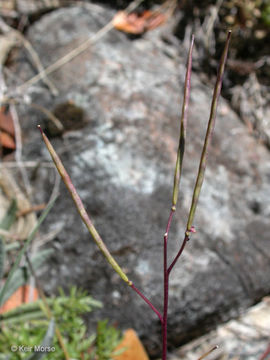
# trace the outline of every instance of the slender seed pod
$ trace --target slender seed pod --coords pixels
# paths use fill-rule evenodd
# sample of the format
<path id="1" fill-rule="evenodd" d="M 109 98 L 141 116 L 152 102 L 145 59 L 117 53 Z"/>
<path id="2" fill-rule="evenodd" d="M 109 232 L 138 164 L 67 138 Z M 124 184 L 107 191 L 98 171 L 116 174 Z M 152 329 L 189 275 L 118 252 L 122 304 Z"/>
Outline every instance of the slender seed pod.
<path id="1" fill-rule="evenodd" d="M 231 36 L 231 31 L 229 31 L 221 59 L 218 72 L 215 86 L 212 101 L 210 115 L 203 148 L 201 156 L 199 168 L 197 177 L 194 189 L 192 201 L 186 228 L 186 234 L 189 235 L 191 231 L 193 221 L 199 197 L 204 177 L 209 149 L 213 135 L 217 110 L 217 106 L 221 90 L 223 77 L 228 51 L 230 38 Z"/>
<path id="2" fill-rule="evenodd" d="M 38 128 L 39 128 L 46 146 L 54 162 L 56 167 L 66 186 L 71 196 L 80 215 L 88 230 L 92 236 L 95 242 L 107 260 L 113 268 L 126 283 L 131 286 L 132 283 L 119 265 L 110 253 L 93 224 L 89 217 L 79 196 L 71 180 L 60 159 L 49 140 L 39 125 L 38 124 Z"/>
<path id="3" fill-rule="evenodd" d="M 184 89 L 184 94 L 181 117 L 180 128 L 179 144 L 178 146 L 177 157 L 174 176 L 173 196 L 172 203 L 172 210 L 175 211 L 178 198 L 180 179 L 181 177 L 183 160 L 185 148 L 186 133 L 187 123 L 187 116 L 189 104 L 190 90 L 190 84 L 192 65 L 192 54 L 194 43 L 194 34 L 192 37 L 188 56 L 186 73 Z"/>

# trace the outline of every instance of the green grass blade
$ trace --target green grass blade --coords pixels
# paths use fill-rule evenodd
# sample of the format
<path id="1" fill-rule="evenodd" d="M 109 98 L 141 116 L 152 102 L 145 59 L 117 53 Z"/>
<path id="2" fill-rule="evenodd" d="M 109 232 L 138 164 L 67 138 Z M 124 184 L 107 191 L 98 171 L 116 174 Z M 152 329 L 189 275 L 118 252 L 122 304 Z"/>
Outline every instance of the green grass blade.
<path id="1" fill-rule="evenodd" d="M 16 269 L 17 270 L 13 273 L 12 280 L 9 284 L 5 291 L 5 293 L 3 297 L 3 303 L 5 303 L 12 294 L 20 287 L 24 285 L 28 282 L 31 275 L 31 271 L 30 270 L 27 266 L 23 266 Z M 32 263 L 33 268 L 35 271 L 40 268 L 40 267 L 52 253 L 54 251 L 51 249 L 46 249 L 39 252 L 33 256 Z"/>
<path id="2" fill-rule="evenodd" d="M 18 268 L 21 260 L 29 245 L 33 239 L 40 227 L 43 221 L 44 221 L 55 202 L 56 198 L 54 198 L 47 206 L 42 213 L 37 222 L 37 223 L 25 242 L 23 247 L 19 253 L 16 259 L 12 268 L 9 273 L 4 285 L 1 289 L 0 292 L 0 308 L 3 304 L 3 300 L 6 290 L 9 286 L 12 280 L 14 274 Z"/>
<path id="3" fill-rule="evenodd" d="M 44 318 L 47 322 L 47 319 L 43 311 L 44 310 L 38 310 L 36 311 L 35 311 L 24 313 L 19 314 L 16 318 L 15 316 L 9 318 L 1 319 L 1 325 L 4 324 L 2 325 L 8 326 L 14 324 L 18 324 L 26 322 L 28 322 L 36 320 L 44 320 Z"/>
<path id="4" fill-rule="evenodd" d="M 20 316 L 25 315 L 30 315 L 33 313 L 40 313 L 40 317 L 46 318 L 45 317 L 45 315 L 42 309 L 41 310 L 41 305 L 42 301 L 40 300 L 35 300 L 37 301 L 26 303 L 24 303 L 17 307 L 0 314 L 0 321 L 7 322 L 10 320 L 20 321 Z"/>
<path id="5" fill-rule="evenodd" d="M 14 199 L 13 199 L 9 208 L 3 219 L 1 220 L 0 224 L 0 228 L 4 230 L 9 230 L 11 226 L 15 221 L 16 219 L 17 205 L 17 201 Z"/>
<path id="6" fill-rule="evenodd" d="M 15 222 L 16 218 L 17 207 L 17 203 L 15 199 L 13 199 L 5 215 L 1 221 L 0 224 L 0 228 L 4 230 L 9 230 L 13 223 Z M 6 254 L 6 246 L 4 241 L 1 236 L 0 239 L 0 280 L 3 278 L 4 274 L 4 269 Z"/>
<path id="7" fill-rule="evenodd" d="M 16 242 L 13 242 L 9 244 L 5 244 L 5 247 L 6 253 L 13 250 L 18 250 L 20 247 L 20 243 L 18 241 L 14 241 Z"/>
<path id="8" fill-rule="evenodd" d="M 6 253 L 5 244 L 2 238 L 0 236 L 0 281 L 1 281 L 4 275 L 4 269 Z"/>

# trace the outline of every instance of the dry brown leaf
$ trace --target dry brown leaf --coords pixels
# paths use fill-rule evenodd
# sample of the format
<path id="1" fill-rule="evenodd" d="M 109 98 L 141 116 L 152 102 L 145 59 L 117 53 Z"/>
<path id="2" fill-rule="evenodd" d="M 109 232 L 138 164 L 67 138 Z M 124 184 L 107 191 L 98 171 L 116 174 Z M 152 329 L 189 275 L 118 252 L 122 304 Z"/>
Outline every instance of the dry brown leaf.
<path id="1" fill-rule="evenodd" d="M 0 146 L 4 148 L 15 150 L 16 149 L 16 145 L 14 140 L 12 136 L 11 136 L 7 133 L 8 132 L 0 131 Z"/>
<path id="2" fill-rule="evenodd" d="M 0 130 L 2 130 L 7 133 L 13 137 L 15 136 L 15 132 L 13 120 L 10 111 L 5 106 L 1 106 L 3 107 L 0 107 Z"/>
<path id="3" fill-rule="evenodd" d="M 113 24 L 116 29 L 127 33 L 134 34 L 141 34 L 145 32 L 153 29 L 161 25 L 166 22 L 167 18 L 165 14 L 158 12 L 154 12 L 147 10 L 140 14 L 134 13 L 128 14 L 124 11 L 120 11 L 115 15 L 113 20 Z"/>
<path id="4" fill-rule="evenodd" d="M 166 14 L 158 12 L 146 11 L 144 11 L 143 16 L 146 22 L 146 31 L 152 30 L 160 26 L 166 22 L 168 18 L 168 17 Z"/>
<path id="5" fill-rule="evenodd" d="M 125 331 L 123 339 L 120 343 L 115 350 L 116 354 L 118 350 L 125 349 L 123 352 L 118 355 L 114 355 L 113 358 L 115 360 L 138 360 L 136 359 L 145 360 L 149 360 L 149 358 L 143 346 L 136 333 L 133 329 L 129 329 Z"/>
<path id="6" fill-rule="evenodd" d="M 30 285 L 23 285 L 15 291 L 12 295 L 5 303 L 0 309 L 0 314 L 1 314 L 10 310 L 14 309 L 24 303 L 28 303 L 31 301 L 30 298 L 31 291 L 33 291 L 33 297 L 32 301 L 34 301 L 38 299 L 39 298 L 37 289 L 35 288 L 31 289 Z"/>

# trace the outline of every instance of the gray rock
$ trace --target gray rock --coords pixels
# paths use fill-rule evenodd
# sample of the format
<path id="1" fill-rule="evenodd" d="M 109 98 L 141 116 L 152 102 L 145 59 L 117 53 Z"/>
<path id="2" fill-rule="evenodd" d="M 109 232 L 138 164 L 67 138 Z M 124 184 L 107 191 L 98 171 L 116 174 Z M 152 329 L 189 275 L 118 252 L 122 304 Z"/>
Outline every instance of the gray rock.
<path id="1" fill-rule="evenodd" d="M 247 360 L 260 359 L 269 347 L 270 313 L 269 314 L 270 304 L 270 300 L 267 296 L 263 301 L 250 308 L 248 311 L 243 313 L 239 318 L 230 321 L 217 327 L 217 329 L 181 347 L 169 360 L 196 360 L 201 356 L 216 346 L 219 347 L 208 356 L 207 359 L 212 360 L 217 360 L 232 359 L 239 360 L 243 359 Z"/>
<path id="2" fill-rule="evenodd" d="M 143 38 L 130 40 L 126 35 L 113 30 L 84 53 L 62 67 L 50 77 L 61 93 L 55 100 L 41 83 L 27 92 L 32 100 L 52 110 L 57 104 L 72 101 L 84 110 L 86 120 L 84 128 L 66 133 L 53 141 L 103 239 L 135 285 L 147 295 L 158 309 L 162 309 L 162 253 L 163 237 L 171 203 L 173 175 L 177 147 L 186 55 L 175 58 L 154 32 Z M 270 274 L 267 270 L 270 264 L 269 234 L 270 156 L 266 149 L 252 138 L 226 101 L 220 100 L 216 129 L 205 179 L 194 224 L 197 230 L 172 274 L 170 284 L 169 345 L 178 345 L 238 313 L 240 309 L 248 307 L 270 291 Z M 95 316 L 116 321 L 121 328 L 134 327 L 143 339 L 151 355 L 159 354 L 161 329 L 158 320 L 143 301 L 126 286 L 105 261 L 83 226 L 63 185 L 60 196 L 47 222 L 47 231 L 62 225 L 62 230 L 51 244 L 56 251 L 43 277 L 44 287 L 48 293 L 55 291 L 59 285 L 66 287 L 76 284 L 86 289 L 95 297 L 104 302 L 104 308 Z M 92 35 L 110 19 L 113 13 L 102 9 L 90 12 L 75 7 L 56 11 L 45 16 L 31 27 L 27 35 L 45 65 L 49 65 Z M 196 74 L 193 74 L 188 125 L 188 135 L 180 199 L 169 240 L 169 259 L 177 252 L 182 241 L 210 109 L 212 88 L 202 84 Z M 25 159 L 48 159 L 48 154 L 35 127 L 37 123 L 44 124 L 43 115 L 22 106 L 20 110 L 25 139 Z M 38 199 L 47 199 L 53 184 L 53 174 L 41 166 L 35 185 Z M 33 75 L 33 70 L 23 56 L 16 70 L 18 78 L 25 80 Z M 96 320 L 91 313 L 90 321 Z"/>

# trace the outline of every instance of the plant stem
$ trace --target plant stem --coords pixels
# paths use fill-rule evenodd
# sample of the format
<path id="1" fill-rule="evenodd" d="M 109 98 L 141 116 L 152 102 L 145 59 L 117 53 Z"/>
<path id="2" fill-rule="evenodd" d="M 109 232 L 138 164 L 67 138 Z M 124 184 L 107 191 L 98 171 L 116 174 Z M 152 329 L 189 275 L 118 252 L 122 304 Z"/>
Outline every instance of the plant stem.
<path id="1" fill-rule="evenodd" d="M 164 274 L 164 288 L 163 317 L 160 313 L 154 306 L 134 285 L 128 278 L 125 273 L 112 256 L 92 223 L 74 186 L 60 159 L 48 139 L 39 126 L 44 141 L 58 170 L 58 171 L 70 193 L 80 215 L 87 228 L 106 259 L 123 280 L 140 296 L 157 315 L 162 325 L 162 360 L 166 360 L 167 356 L 167 321 L 169 293 L 169 278 L 171 271 L 182 253 L 189 239 L 190 233 L 195 231 L 192 225 L 205 172 L 207 156 L 213 133 L 216 115 L 218 99 L 221 91 L 222 81 L 228 50 L 229 43 L 231 32 L 229 31 L 220 64 L 212 101 L 211 111 L 203 149 L 200 162 L 198 173 L 187 223 L 184 239 L 180 248 L 170 266 L 167 265 L 167 255 L 168 237 L 178 198 L 179 187 L 182 170 L 186 136 L 187 114 L 189 102 L 190 88 L 190 83 L 192 64 L 192 52 L 194 41 L 194 35 L 192 38 L 188 58 L 186 76 L 184 90 L 184 97 L 182 111 L 180 130 L 180 134 L 174 178 L 172 205 L 164 236 L 163 270 Z"/>
<path id="2" fill-rule="evenodd" d="M 167 261 L 167 257 L 168 237 L 173 217 L 176 210 L 176 206 L 178 199 L 179 187 L 182 170 L 183 160 L 184 155 L 186 134 L 187 120 L 187 115 L 189 102 L 190 92 L 190 84 L 192 64 L 192 52 L 194 44 L 194 34 L 192 37 L 188 56 L 186 73 L 185 80 L 184 91 L 184 95 L 180 125 L 180 132 L 176 163 L 174 177 L 172 204 L 164 236 L 164 242 L 163 253 L 164 257 L 163 261 L 164 283 L 163 317 L 162 328 L 162 360 L 166 360 L 167 356 L 167 320 L 168 312 L 169 290 L 169 282 L 170 268 L 168 269 Z M 180 252 L 175 262 L 181 254 Z"/>
<path id="3" fill-rule="evenodd" d="M 168 236 L 170 229 L 173 217 L 174 214 L 176 209 L 174 205 L 173 205 L 170 212 L 164 236 L 164 244 L 163 253 L 164 257 L 163 261 L 164 281 L 164 293 L 163 312 L 162 333 L 162 360 L 166 360 L 167 352 L 167 321 L 168 307 L 169 285 L 169 273 L 167 267 L 167 254 Z"/>
<path id="4" fill-rule="evenodd" d="M 269 354 L 270 356 L 270 343 L 269 343 L 266 350 L 265 351 L 261 356 L 259 359 L 260 360 L 265 360 L 268 356 Z"/>
<path id="5" fill-rule="evenodd" d="M 178 259 L 181 255 L 185 247 L 188 240 L 189 240 L 189 236 L 186 234 L 185 233 L 185 237 L 180 248 L 180 249 L 172 262 L 168 269 L 168 273 L 170 276 L 170 273 L 176 263 Z"/>
<path id="6" fill-rule="evenodd" d="M 167 269 L 167 235 L 168 237 L 167 231 L 164 236 L 164 287 L 164 297 L 163 312 L 162 333 L 162 360 L 166 360 L 167 352 L 167 321 L 168 303 L 169 281 L 169 277 Z"/>
<path id="7" fill-rule="evenodd" d="M 176 206 L 178 198 L 180 180 L 182 172 L 183 159 L 184 155 L 185 147 L 186 136 L 187 120 L 187 115 L 189 106 L 190 90 L 191 81 L 192 59 L 192 54 L 194 43 L 194 35 L 192 35 L 189 51 L 185 78 L 184 91 L 184 96 L 183 100 L 181 117 L 180 124 L 180 132 L 178 149 L 174 177 L 173 195 L 172 202 L 172 206 Z"/>
<path id="8" fill-rule="evenodd" d="M 144 300 L 157 315 L 160 320 L 161 324 L 163 323 L 163 319 L 161 314 L 160 313 L 154 306 L 151 302 L 152 301 L 149 301 L 145 295 L 143 295 L 141 291 L 137 289 L 133 283 L 129 286 Z"/>
<path id="9" fill-rule="evenodd" d="M 228 51 L 231 34 L 230 30 L 227 35 L 227 39 L 220 62 L 217 77 L 213 95 L 212 100 L 210 115 L 203 148 L 200 161 L 196 183 L 194 189 L 193 196 L 188 219 L 185 233 L 189 235 L 192 225 L 198 201 L 204 178 L 209 149 L 210 147 L 214 129 L 216 117 L 218 101 L 221 93 L 222 82 Z"/>
<path id="10" fill-rule="evenodd" d="M 125 273 L 116 261 L 111 254 L 97 231 L 92 222 L 85 209 L 81 199 L 77 192 L 75 187 L 72 182 L 70 177 L 65 169 L 61 160 L 57 154 L 49 140 L 39 125 L 38 126 L 44 141 L 55 164 L 57 169 L 65 184 L 70 194 L 79 213 L 89 232 L 92 236 L 95 242 L 109 263 L 122 279 L 124 281 L 130 286 L 132 283 L 128 278 Z"/>
<path id="11" fill-rule="evenodd" d="M 158 310 L 154 306 L 149 299 L 146 298 L 134 285 L 132 281 L 130 281 L 125 273 L 113 257 L 106 246 L 93 224 L 85 209 L 81 199 L 74 186 L 61 160 L 57 154 L 49 140 L 39 125 L 38 126 L 46 146 L 54 162 L 56 167 L 66 186 L 72 198 L 79 213 L 89 232 L 105 257 L 106 259 L 117 273 L 118 273 L 122 280 L 126 282 L 142 299 L 146 302 L 157 315 L 162 323 L 163 321 L 162 316 Z"/>
<path id="12" fill-rule="evenodd" d="M 210 116 L 203 149 L 197 178 L 194 190 L 192 202 L 187 223 L 184 240 L 178 252 L 169 267 L 167 267 L 167 254 L 168 236 L 174 212 L 175 213 L 178 196 L 185 146 L 187 119 L 187 114 L 189 102 L 191 70 L 192 66 L 192 52 L 194 41 L 194 35 L 192 38 L 188 58 L 184 91 L 184 96 L 181 120 L 179 144 L 176 163 L 174 181 L 172 205 L 164 237 L 164 305 L 163 312 L 162 335 L 162 342 L 163 346 L 162 355 L 162 360 L 166 360 L 167 356 L 167 319 L 168 309 L 169 287 L 169 278 L 171 271 L 182 253 L 189 239 L 190 233 L 196 231 L 192 225 L 200 192 L 202 186 L 206 164 L 207 156 L 213 133 L 215 122 L 218 100 L 220 95 L 224 70 L 226 61 L 231 33 L 229 30 L 227 37 L 226 44 L 221 59 L 213 96 Z"/>
<path id="13" fill-rule="evenodd" d="M 217 349 L 218 349 L 218 345 L 216 345 L 204 354 L 197 359 L 200 360 L 201 360 L 205 358 L 210 354 Z"/>

